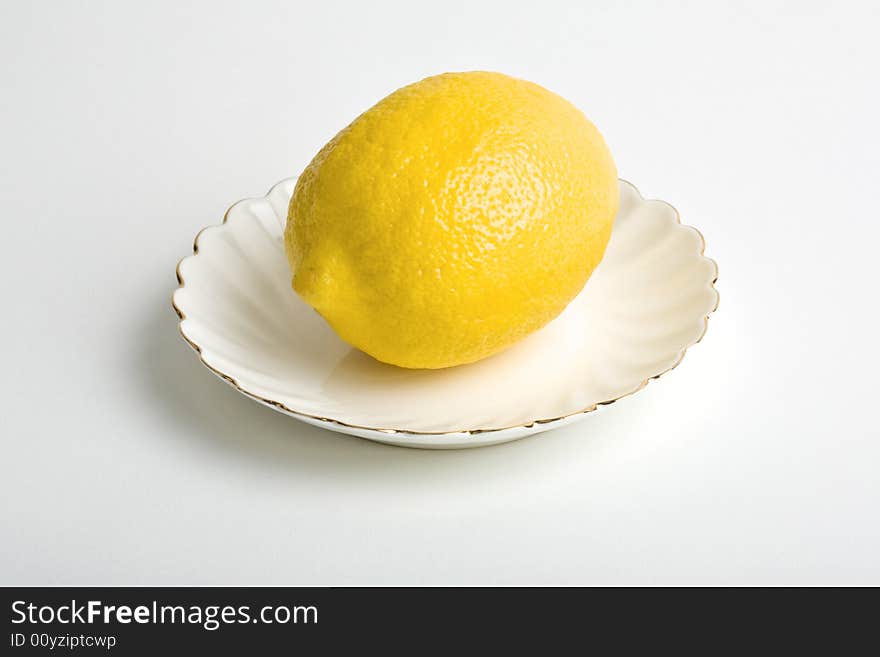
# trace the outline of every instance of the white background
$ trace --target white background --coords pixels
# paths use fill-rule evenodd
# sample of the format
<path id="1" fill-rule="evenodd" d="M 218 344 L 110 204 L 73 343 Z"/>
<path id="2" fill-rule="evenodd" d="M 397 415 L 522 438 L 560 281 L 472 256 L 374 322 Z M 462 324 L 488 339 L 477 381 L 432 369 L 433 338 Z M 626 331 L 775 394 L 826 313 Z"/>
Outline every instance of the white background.
<path id="1" fill-rule="evenodd" d="M 877 248 L 880 238 L 879 11 L 875 2 L 654 3 L 592 2 L 285 2 L 3 2 L 0 11 L 0 173 L 2 308 L 0 584 L 803 584 L 880 583 Z M 354 116 L 402 84 L 445 70 L 491 69 L 534 80 L 580 105 L 605 134 L 623 176 L 649 196 L 669 200 L 703 233 L 720 268 L 721 303 L 704 341 L 690 351 L 682 366 L 645 390 L 572 426 L 501 447 L 440 453 L 386 447 L 309 427 L 251 402 L 213 377 L 179 337 L 170 303 L 175 265 L 200 227 L 219 221 L 228 204 L 300 172 L 317 149 Z"/>

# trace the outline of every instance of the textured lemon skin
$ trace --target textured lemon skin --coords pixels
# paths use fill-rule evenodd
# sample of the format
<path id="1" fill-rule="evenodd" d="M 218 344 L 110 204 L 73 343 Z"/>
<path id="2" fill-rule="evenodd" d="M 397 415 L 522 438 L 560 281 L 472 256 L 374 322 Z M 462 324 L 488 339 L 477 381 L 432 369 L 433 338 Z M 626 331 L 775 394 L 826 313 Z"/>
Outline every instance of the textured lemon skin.
<path id="1" fill-rule="evenodd" d="M 603 256 L 617 209 L 617 172 L 609 151 L 599 131 L 568 101 L 535 84 L 496 73 L 470 72 L 437 75 L 397 90 L 355 119 L 319 152 L 299 178 L 290 203 L 285 242 L 295 291 L 324 317 L 341 338 L 381 361 L 408 368 L 442 368 L 472 362 L 502 350 L 554 319 L 579 292 Z"/>

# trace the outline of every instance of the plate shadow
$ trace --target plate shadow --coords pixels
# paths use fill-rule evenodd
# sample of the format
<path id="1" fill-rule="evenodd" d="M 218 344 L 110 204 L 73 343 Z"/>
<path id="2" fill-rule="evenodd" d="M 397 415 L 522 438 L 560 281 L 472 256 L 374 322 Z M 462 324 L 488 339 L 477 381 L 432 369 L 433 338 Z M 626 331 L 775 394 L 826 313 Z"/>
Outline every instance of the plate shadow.
<path id="1" fill-rule="evenodd" d="M 134 364 L 142 395 L 169 428 L 167 433 L 190 442 L 189 448 L 219 450 L 233 460 L 270 471 L 281 469 L 291 473 L 339 480 L 349 486 L 360 483 L 400 484 L 409 487 L 429 481 L 459 485 L 470 479 L 484 487 L 488 478 L 517 479 L 523 477 L 533 479 L 539 470 L 551 477 L 554 470 L 570 469 L 577 460 L 591 458 L 590 451 L 601 449 L 604 442 L 616 439 L 629 422 L 612 406 L 577 424 L 501 445 L 461 450 L 424 450 L 389 446 L 307 425 L 250 400 L 207 370 L 178 333 L 176 316 L 166 296 L 154 294 L 134 339 L 137 358 Z M 639 402 L 634 398 L 626 401 L 630 413 Z"/>

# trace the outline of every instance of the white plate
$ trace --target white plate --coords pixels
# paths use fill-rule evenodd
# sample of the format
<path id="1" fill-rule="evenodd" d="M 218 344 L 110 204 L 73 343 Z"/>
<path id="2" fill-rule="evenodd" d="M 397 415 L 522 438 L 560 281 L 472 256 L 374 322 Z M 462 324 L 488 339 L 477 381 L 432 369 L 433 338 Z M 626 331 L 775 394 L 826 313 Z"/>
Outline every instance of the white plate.
<path id="1" fill-rule="evenodd" d="M 681 224 L 674 207 L 662 201 L 644 200 L 633 185 L 620 181 L 620 207 L 606 255 L 582 292 L 555 321 L 503 353 L 473 364 L 444 370 L 407 370 L 380 363 L 341 341 L 323 320 L 292 291 L 282 235 L 295 178 L 276 184 L 264 198 L 244 200 L 230 207 L 221 225 L 209 227 L 196 236 L 193 255 L 183 259 L 176 270 L 180 286 L 173 294 L 172 303 L 180 318 L 179 331 L 209 369 L 248 397 L 310 424 L 390 444 L 426 448 L 458 448 L 502 443 L 577 421 L 591 411 L 633 393 L 681 362 L 686 349 L 703 337 L 709 315 L 718 305 L 716 263 L 703 255 L 704 241 L 698 230 Z"/>

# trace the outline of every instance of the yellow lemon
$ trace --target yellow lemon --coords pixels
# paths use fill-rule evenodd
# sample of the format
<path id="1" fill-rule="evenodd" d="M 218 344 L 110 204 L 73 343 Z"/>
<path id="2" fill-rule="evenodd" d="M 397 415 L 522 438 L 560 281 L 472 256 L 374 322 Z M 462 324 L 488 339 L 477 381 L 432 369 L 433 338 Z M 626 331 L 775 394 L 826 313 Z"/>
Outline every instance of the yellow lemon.
<path id="1" fill-rule="evenodd" d="M 381 361 L 408 368 L 442 368 L 476 361 L 502 350 L 554 319 L 579 292 L 603 256 L 617 209 L 617 172 L 609 151 L 596 127 L 568 101 L 533 83 L 489 71 L 441 74 L 401 88 L 356 118 L 317 154 L 299 178 L 290 203 L 285 243 L 296 292 L 322 315 L 342 339 Z"/>

